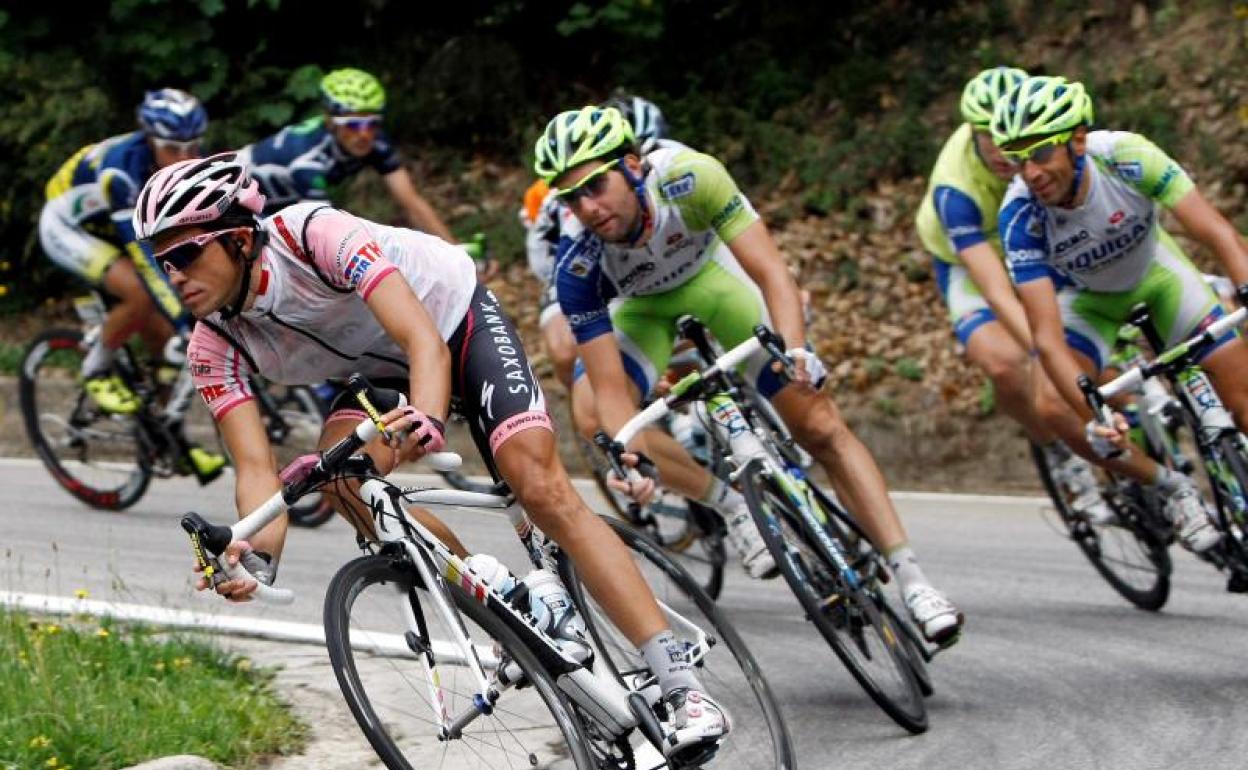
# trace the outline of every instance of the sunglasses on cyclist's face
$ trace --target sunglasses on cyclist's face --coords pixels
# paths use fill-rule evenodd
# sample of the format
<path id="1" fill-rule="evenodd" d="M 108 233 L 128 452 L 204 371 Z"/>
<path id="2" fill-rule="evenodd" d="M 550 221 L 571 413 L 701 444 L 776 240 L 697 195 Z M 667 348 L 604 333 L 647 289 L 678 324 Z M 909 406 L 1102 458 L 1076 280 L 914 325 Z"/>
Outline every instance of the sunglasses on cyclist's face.
<path id="1" fill-rule="evenodd" d="M 331 122 L 337 127 L 341 127 L 353 132 L 375 131 L 381 127 L 382 119 L 380 115 L 368 115 L 366 116 L 335 116 L 331 118 Z"/>
<path id="2" fill-rule="evenodd" d="M 194 235 L 177 242 L 154 254 L 154 258 L 167 275 L 175 271 L 182 272 L 201 255 L 205 247 L 211 243 L 235 231 L 239 228 L 230 228 L 222 230 Z"/>
<path id="3" fill-rule="evenodd" d="M 151 137 L 151 141 L 154 148 L 161 150 L 175 152 L 182 155 L 196 155 L 200 153 L 201 141 L 199 138 L 183 141 L 157 137 Z"/>
<path id="4" fill-rule="evenodd" d="M 1044 164 L 1051 160 L 1058 149 L 1066 144 L 1073 137 L 1073 132 L 1063 132 L 1040 140 L 1024 148 L 1008 149 L 1002 148 L 1003 155 L 1012 162 L 1020 166 L 1029 161 L 1038 164 Z"/>
<path id="5" fill-rule="evenodd" d="M 619 165 L 622 159 L 616 159 L 599 167 L 570 188 L 560 190 L 556 193 L 559 198 L 570 205 L 574 205 L 585 197 L 596 198 L 600 196 L 605 192 L 609 180 L 608 173 Z"/>

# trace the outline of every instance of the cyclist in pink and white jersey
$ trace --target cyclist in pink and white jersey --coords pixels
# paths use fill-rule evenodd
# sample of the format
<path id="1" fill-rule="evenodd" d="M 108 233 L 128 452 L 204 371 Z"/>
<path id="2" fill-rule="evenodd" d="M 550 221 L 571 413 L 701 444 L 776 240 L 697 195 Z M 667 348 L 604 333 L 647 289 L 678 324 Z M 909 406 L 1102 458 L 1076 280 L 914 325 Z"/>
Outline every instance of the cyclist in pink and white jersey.
<path id="1" fill-rule="evenodd" d="M 545 401 L 513 325 L 492 292 L 478 283 L 471 259 L 462 250 L 434 236 L 364 220 L 320 202 L 297 203 L 259 221 L 264 199 L 244 162 L 228 153 L 169 167 L 150 180 L 139 197 L 134 217 L 137 233 L 151 242 L 157 259 L 191 313 L 200 319 L 187 350 L 192 373 L 235 460 L 237 510 L 248 512 L 273 495 L 282 484 L 246 376 L 252 370 L 283 384 L 302 384 L 361 372 L 382 386 L 407 392 L 410 405 L 383 415 L 393 432 L 411 431 L 401 443 L 374 442 L 365 448 L 382 474 L 444 446 L 443 425 L 452 396 L 458 397 L 479 449 L 494 475 L 506 481 L 535 524 L 570 555 L 590 592 L 651 666 L 676 717 L 670 754 L 702 750 L 729 732 L 728 716 L 704 691 L 624 544 L 576 495 L 558 456 Z M 285 538 L 285 520 L 279 520 L 226 555 L 273 575 Z M 325 448 L 346 436 L 364 415 L 341 396 L 331 407 L 320 445 Z M 411 512 L 463 556 L 466 550 L 449 530 L 427 511 Z M 233 600 L 246 599 L 257 587 L 253 580 L 230 580 L 216 589 Z M 370 519 L 340 502 L 340 511 L 368 536 Z"/>

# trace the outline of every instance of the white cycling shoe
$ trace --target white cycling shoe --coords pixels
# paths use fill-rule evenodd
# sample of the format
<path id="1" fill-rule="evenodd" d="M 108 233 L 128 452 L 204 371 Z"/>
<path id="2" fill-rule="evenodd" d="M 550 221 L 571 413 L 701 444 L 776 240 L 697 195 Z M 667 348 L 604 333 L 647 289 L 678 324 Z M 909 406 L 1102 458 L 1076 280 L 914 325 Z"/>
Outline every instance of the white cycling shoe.
<path id="1" fill-rule="evenodd" d="M 926 640 L 939 646 L 949 645 L 957 639 L 964 621 L 964 616 L 946 596 L 931 585 L 921 583 L 912 586 L 903 593 L 903 601 L 911 618 Z"/>
<path id="2" fill-rule="evenodd" d="M 1165 511 L 1176 527 L 1178 536 L 1183 546 L 1195 553 L 1202 553 L 1214 547 L 1220 542 L 1222 535 L 1215 525 L 1200 493 L 1190 481 L 1186 480 L 1174 491 L 1166 497 Z"/>
<path id="3" fill-rule="evenodd" d="M 1070 506 L 1073 511 L 1091 524 L 1103 526 L 1114 523 L 1117 519 L 1116 514 L 1100 493 L 1100 485 L 1089 462 L 1083 458 L 1062 447 L 1067 456 L 1059 460 L 1055 456 L 1057 452 L 1048 451 L 1054 480 L 1068 493 Z"/>
<path id="4" fill-rule="evenodd" d="M 777 566 L 747 506 L 743 502 L 734 512 L 726 517 L 728 528 L 727 541 L 741 559 L 744 569 L 754 579 L 771 579 L 778 575 Z"/>
<path id="5" fill-rule="evenodd" d="M 663 700 L 669 712 L 669 719 L 664 725 L 669 729 L 664 738 L 664 754 L 669 761 L 684 766 L 697 766 L 709 761 L 718 750 L 721 740 L 731 731 L 731 720 L 726 710 L 704 693 L 696 689 L 678 688 L 667 695 Z"/>

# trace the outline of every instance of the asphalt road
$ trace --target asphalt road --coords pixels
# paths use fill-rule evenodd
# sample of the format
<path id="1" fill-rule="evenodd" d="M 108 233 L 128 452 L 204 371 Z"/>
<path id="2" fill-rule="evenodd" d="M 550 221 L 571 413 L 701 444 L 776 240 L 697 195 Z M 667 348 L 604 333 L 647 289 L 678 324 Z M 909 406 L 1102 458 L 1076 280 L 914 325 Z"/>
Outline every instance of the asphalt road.
<path id="1" fill-rule="evenodd" d="M 964 640 L 934 662 L 937 693 L 929 702 L 931 729 L 925 736 L 908 737 L 869 701 L 805 622 L 783 584 L 753 582 L 734 569 L 721 601 L 748 641 L 784 707 L 802 768 L 1111 768 L 1115 769 L 1242 768 L 1248 761 L 1248 732 L 1241 727 L 1248 712 L 1248 676 L 1243 665 L 1248 629 L 1247 599 L 1225 593 L 1220 575 L 1180 553 L 1169 605 L 1158 615 L 1132 609 L 1099 579 L 1073 545 L 1056 534 L 1036 499 L 903 497 L 898 501 L 924 569 L 967 613 Z M 324 587 L 336 567 L 356 553 L 347 525 L 338 520 L 318 530 L 294 530 L 281 569 L 281 582 L 301 595 L 291 607 L 232 607 L 192 592 L 187 541 L 177 525 L 177 514 L 192 508 L 220 521 L 228 520 L 232 497 L 229 477 L 202 490 L 187 481 L 156 481 L 144 499 L 127 513 L 90 512 L 57 488 L 40 466 L 27 461 L 0 462 L 0 589 L 67 596 L 86 588 L 93 598 L 318 623 Z M 450 512 L 445 517 L 473 550 L 488 551 L 516 565 L 523 561 L 506 522 L 498 516 Z"/>

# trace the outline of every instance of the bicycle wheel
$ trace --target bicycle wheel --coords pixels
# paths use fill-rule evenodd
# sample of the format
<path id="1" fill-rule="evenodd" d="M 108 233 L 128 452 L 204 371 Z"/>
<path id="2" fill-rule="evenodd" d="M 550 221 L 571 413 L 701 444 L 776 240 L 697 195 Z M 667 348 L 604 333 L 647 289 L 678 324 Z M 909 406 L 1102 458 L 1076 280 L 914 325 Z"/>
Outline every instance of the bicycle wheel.
<path id="1" fill-rule="evenodd" d="M 19 378 L 19 400 L 26 432 L 33 447 L 53 477 L 62 488 L 92 507 L 108 510 L 120 510 L 131 506 L 143 496 L 153 472 L 143 450 L 141 426 L 134 416 L 110 415 L 98 409 L 82 388 L 80 372 L 84 352 L 82 331 L 66 328 L 43 331 L 29 346 L 23 358 Z"/>
<path id="2" fill-rule="evenodd" d="M 647 506 L 639 507 L 628 498 L 610 487 L 606 481 L 610 468 L 602 452 L 582 439 L 580 443 L 582 455 L 600 494 L 618 518 L 637 528 L 668 551 L 694 578 L 702 589 L 713 599 L 717 599 L 722 591 L 725 563 L 727 559 L 724 541 L 726 530 L 722 517 L 712 509 L 690 501 L 673 492 L 660 488 L 655 498 Z"/>
<path id="3" fill-rule="evenodd" d="M 642 533 L 616 518 L 603 517 L 632 552 L 634 559 L 677 635 L 689 642 L 692 623 L 715 640 L 696 666 L 696 674 L 707 688 L 708 694 L 728 710 L 734 727 L 712 762 L 717 767 L 750 769 L 795 767 L 794 750 L 778 704 L 747 646 L 721 610 L 671 554 Z M 561 561 L 562 576 L 581 612 L 597 648 L 597 665 L 605 665 L 626 687 L 635 688 L 651 676 L 638 650 L 614 625 L 577 578 L 573 564 L 565 556 Z M 636 752 L 636 768 L 661 766 L 663 758 L 638 736 L 634 736 L 632 749 Z M 658 696 L 656 687 L 649 692 Z"/>
<path id="4" fill-rule="evenodd" d="M 1042 449 L 1032 444 L 1031 453 L 1042 483 L 1071 538 L 1105 581 L 1124 598 L 1139 608 L 1150 611 L 1158 611 L 1168 600 L 1172 567 L 1165 538 L 1146 522 L 1152 521 L 1146 504 L 1116 491 L 1107 499 L 1118 516 L 1113 524 L 1101 526 L 1091 524 L 1072 509 L 1053 477 Z"/>
<path id="5" fill-rule="evenodd" d="M 907 731 L 918 734 L 927 730 L 926 707 L 902 639 L 902 634 L 883 618 L 875 596 L 866 587 L 847 585 L 830 555 L 824 551 L 818 535 L 808 532 L 799 510 L 760 459 L 749 462 L 741 477 L 744 496 L 778 567 L 811 621 L 855 679 L 882 710 Z M 836 528 L 828 527 L 824 534 L 837 538 Z"/>
<path id="6" fill-rule="evenodd" d="M 356 558 L 340 568 L 325 593 L 324 618 L 327 646 L 332 666 L 347 703 L 370 744 L 389 770 L 537 767 L 589 769 L 598 767 L 590 759 L 580 721 L 570 704 L 534 656 L 501 620 L 453 584 L 446 587 L 459 611 L 458 618 L 489 672 L 501 653 L 515 661 L 528 679 L 524 685 L 504 690 L 490 713 L 470 722 L 458 737 L 440 739 L 440 722 L 433 716 L 442 710 L 452 718 L 474 711 L 473 697 L 479 688 L 459 649 L 449 642 L 453 636 L 447 621 L 426 598 L 414 567 L 403 558 L 383 554 Z M 412 650 L 433 649 L 442 696 L 434 696 L 423 658 Z M 411 624 L 404 617 L 414 613 L 426 622 Z"/>

